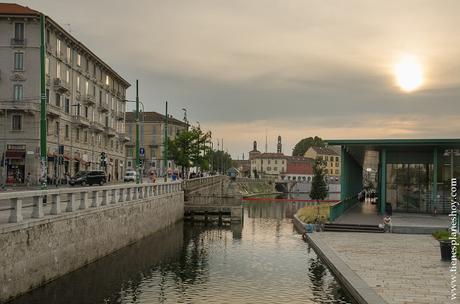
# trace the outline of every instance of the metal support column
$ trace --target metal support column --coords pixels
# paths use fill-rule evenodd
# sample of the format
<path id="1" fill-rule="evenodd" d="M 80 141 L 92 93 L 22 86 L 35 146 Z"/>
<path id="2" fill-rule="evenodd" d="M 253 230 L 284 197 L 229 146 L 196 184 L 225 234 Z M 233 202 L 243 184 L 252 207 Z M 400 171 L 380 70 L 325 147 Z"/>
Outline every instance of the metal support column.
<path id="1" fill-rule="evenodd" d="M 386 169 L 386 149 L 382 149 L 380 152 L 380 198 L 379 196 L 380 210 L 381 214 L 385 214 L 386 194 L 386 176 L 387 178 Z"/>
<path id="2" fill-rule="evenodd" d="M 432 202 L 432 206 L 437 209 L 438 207 L 437 191 L 438 171 L 438 166 L 439 162 L 438 161 L 438 150 L 435 146 L 433 153 L 433 173 L 432 192 L 432 198 L 431 196 Z"/>

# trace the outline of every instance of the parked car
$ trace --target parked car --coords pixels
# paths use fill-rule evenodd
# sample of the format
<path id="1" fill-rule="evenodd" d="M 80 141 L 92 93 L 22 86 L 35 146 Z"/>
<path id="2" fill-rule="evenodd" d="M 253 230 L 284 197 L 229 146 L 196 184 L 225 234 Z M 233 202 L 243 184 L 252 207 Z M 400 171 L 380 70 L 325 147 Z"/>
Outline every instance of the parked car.
<path id="1" fill-rule="evenodd" d="M 96 170 L 98 171 L 82 171 L 78 172 L 75 176 L 71 178 L 69 183 L 73 186 L 76 185 L 81 185 L 83 186 L 88 185 L 92 185 L 96 184 L 103 185 L 107 180 L 106 175 L 104 171 Z"/>
<path id="2" fill-rule="evenodd" d="M 135 171 L 127 171 L 125 174 L 124 178 L 124 182 L 132 182 L 136 181 L 136 175 L 137 175 Z"/>

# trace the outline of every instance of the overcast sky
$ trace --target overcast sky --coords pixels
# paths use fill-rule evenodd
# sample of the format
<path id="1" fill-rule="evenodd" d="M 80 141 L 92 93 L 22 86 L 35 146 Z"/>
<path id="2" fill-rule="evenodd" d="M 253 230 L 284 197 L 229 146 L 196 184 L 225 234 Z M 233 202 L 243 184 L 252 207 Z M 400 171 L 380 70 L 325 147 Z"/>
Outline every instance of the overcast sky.
<path id="1" fill-rule="evenodd" d="M 460 1 L 408 1 L 256 0 L 163 1 L 143 0 L 130 1 L 108 0 L 31 0 L 18 2 L 48 15 L 73 34 L 133 85 L 128 94 L 133 99 L 135 78 L 140 80 L 140 96 L 148 110 L 163 112 L 165 99 L 169 101 L 171 112 L 175 117 L 183 118 L 181 108 L 187 108 L 190 121 L 212 131 L 214 138 L 224 138 L 224 145 L 235 159 L 251 149 L 253 140 L 257 140 L 263 152 L 267 132 L 269 152 L 276 150 L 276 136 L 283 136 L 283 153 L 290 154 L 295 143 L 305 137 L 318 135 L 323 138 L 437 138 L 460 137 Z M 400 57 L 405 53 L 415 55 L 422 65 L 424 81 L 420 88 L 410 93 L 404 92 L 396 85 L 393 69 Z"/>

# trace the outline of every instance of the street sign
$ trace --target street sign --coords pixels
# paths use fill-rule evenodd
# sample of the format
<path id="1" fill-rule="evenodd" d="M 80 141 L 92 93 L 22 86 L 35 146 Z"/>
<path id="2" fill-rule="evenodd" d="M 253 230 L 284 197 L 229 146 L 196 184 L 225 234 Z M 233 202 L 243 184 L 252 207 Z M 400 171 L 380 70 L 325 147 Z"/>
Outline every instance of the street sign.
<path id="1" fill-rule="evenodd" d="M 144 156 L 145 152 L 145 150 L 142 146 L 139 150 L 139 154 L 142 156 Z"/>

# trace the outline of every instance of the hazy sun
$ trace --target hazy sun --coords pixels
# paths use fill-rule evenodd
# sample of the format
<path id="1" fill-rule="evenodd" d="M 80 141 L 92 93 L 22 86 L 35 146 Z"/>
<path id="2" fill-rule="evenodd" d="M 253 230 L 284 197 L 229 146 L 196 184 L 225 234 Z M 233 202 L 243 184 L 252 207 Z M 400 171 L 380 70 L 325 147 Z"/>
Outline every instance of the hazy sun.
<path id="1" fill-rule="evenodd" d="M 421 65 L 415 56 L 411 55 L 404 55 L 394 67 L 394 71 L 397 82 L 401 89 L 407 92 L 412 91 L 418 88 L 422 84 L 423 80 L 423 73 Z"/>

